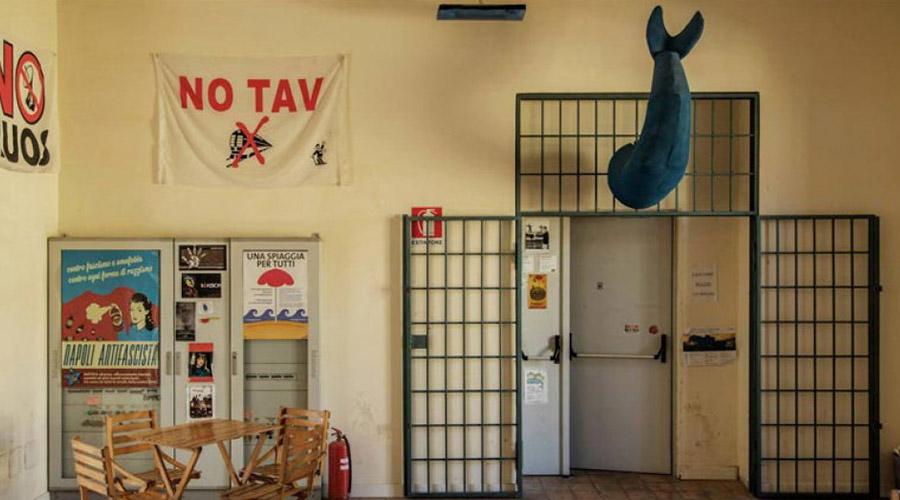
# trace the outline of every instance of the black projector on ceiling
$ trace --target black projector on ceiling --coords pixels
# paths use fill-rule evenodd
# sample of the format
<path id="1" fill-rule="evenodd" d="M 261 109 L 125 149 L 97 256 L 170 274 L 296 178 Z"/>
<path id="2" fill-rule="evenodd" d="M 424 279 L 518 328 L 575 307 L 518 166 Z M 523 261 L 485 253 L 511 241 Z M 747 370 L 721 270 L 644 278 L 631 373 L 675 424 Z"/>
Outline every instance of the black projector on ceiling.
<path id="1" fill-rule="evenodd" d="M 438 6 L 437 20 L 460 20 L 464 21 L 471 20 L 500 21 L 522 21 L 525 15 L 526 4 L 442 4 Z"/>

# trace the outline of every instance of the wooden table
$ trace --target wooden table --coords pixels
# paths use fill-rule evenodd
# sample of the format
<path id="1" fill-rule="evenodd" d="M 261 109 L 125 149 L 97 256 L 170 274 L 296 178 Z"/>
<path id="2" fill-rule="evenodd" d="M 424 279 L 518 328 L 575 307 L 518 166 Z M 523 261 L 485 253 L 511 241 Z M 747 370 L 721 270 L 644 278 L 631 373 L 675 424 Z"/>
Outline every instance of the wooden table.
<path id="1" fill-rule="evenodd" d="M 181 499 L 204 446 L 216 444 L 229 471 L 232 482 L 241 485 L 249 478 L 257 462 L 264 440 L 260 437 L 252 452 L 249 462 L 240 477 L 236 473 L 230 456 L 224 444 L 232 440 L 261 434 L 276 430 L 280 427 L 275 424 L 263 424 L 221 419 L 210 419 L 157 429 L 137 436 L 143 441 L 154 445 L 153 452 L 155 462 L 168 493 L 173 499 Z M 169 476 L 160 452 L 160 446 L 192 451 L 192 455 L 177 486 L 173 488 L 172 482 Z"/>

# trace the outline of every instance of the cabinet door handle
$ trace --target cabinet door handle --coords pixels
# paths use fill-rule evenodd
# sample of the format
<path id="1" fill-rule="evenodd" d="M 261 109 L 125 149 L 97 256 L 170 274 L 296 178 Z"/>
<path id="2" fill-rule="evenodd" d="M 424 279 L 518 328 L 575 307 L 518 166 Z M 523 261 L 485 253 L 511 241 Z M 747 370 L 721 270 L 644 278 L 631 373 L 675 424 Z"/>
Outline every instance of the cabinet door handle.
<path id="1" fill-rule="evenodd" d="M 236 351 L 232 351 L 231 354 L 231 370 L 232 376 L 234 376 L 238 375 L 238 362 L 237 364 L 238 355 Z"/>
<path id="2" fill-rule="evenodd" d="M 174 359 L 175 361 L 175 375 L 180 377 L 181 373 L 181 352 L 177 351 L 176 350 Z"/>
<path id="3" fill-rule="evenodd" d="M 170 351 L 166 351 L 165 358 L 165 374 L 169 376 L 173 375 L 172 374 L 172 352 Z"/>

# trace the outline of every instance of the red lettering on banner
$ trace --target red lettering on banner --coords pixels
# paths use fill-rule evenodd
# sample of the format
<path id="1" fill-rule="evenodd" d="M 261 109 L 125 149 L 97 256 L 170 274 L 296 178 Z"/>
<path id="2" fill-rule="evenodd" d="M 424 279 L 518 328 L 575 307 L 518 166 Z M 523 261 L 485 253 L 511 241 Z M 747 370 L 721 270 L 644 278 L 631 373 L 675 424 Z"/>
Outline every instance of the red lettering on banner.
<path id="1" fill-rule="evenodd" d="M 181 106 L 183 109 L 187 109 L 187 99 L 189 97 L 195 109 L 199 110 L 203 110 L 202 89 L 202 78 L 195 78 L 193 88 L 191 85 L 187 77 L 179 76 L 179 87 Z"/>
<path id="2" fill-rule="evenodd" d="M 222 78 L 215 78 L 210 83 L 208 90 L 208 100 L 211 108 L 216 111 L 225 111 L 231 108 L 233 101 L 233 92 L 232 87 L 229 81 Z M 218 94 L 217 90 L 220 88 L 223 89 L 225 94 L 223 100 L 218 100 Z"/>
<path id="3" fill-rule="evenodd" d="M 247 83 L 248 87 L 254 90 L 255 98 L 255 112 L 263 112 L 263 89 L 270 87 L 270 81 L 267 79 L 248 79 Z"/>
<path id="4" fill-rule="evenodd" d="M 9 117 L 13 117 L 13 94 L 15 79 L 13 64 L 13 45 L 5 41 L 3 43 L 3 65 L 0 71 L 0 106 L 4 115 Z"/>
<path id="5" fill-rule="evenodd" d="M 297 108 L 292 94 L 289 81 L 285 79 L 279 80 L 279 82 L 275 97 L 272 106 L 272 112 L 279 112 L 282 107 L 287 107 L 289 111 L 296 112 Z"/>
<path id="6" fill-rule="evenodd" d="M 323 80 L 323 77 L 318 77 L 315 82 L 313 91 L 311 96 L 308 88 L 306 79 L 300 79 L 299 83 L 304 106 L 307 111 L 315 111 Z"/>

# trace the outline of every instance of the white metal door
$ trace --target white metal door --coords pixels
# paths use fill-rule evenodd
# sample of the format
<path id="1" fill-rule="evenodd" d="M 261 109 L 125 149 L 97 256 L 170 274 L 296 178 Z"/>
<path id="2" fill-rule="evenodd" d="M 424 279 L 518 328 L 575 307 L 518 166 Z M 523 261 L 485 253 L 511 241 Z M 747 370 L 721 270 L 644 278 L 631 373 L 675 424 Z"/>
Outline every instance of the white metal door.
<path id="1" fill-rule="evenodd" d="M 227 240 L 176 240 L 174 244 L 175 333 L 174 338 L 174 405 L 175 423 L 179 424 L 207 418 L 230 418 L 229 341 L 229 285 Z M 229 486 L 229 475 L 218 450 L 213 446 L 206 446 L 196 466 L 202 473 L 201 478 L 191 481 L 189 487 L 195 489 L 219 488 Z M 210 410 L 199 396 L 211 388 L 213 392 L 213 404 Z M 191 452 L 178 449 L 176 458 L 185 464 L 190 458 Z M 196 404 L 192 404 L 191 399 L 196 399 Z"/>
<path id="2" fill-rule="evenodd" d="M 569 369 L 567 328 L 568 317 L 567 302 L 568 290 L 566 234 L 569 219 L 555 218 L 524 218 L 521 225 L 523 245 L 522 256 L 522 313 L 521 317 L 522 373 L 523 386 L 527 392 L 523 399 L 523 474 L 528 475 L 565 475 L 569 474 L 568 425 L 568 381 L 566 377 Z M 535 287 L 532 276 L 544 276 L 546 300 L 536 301 L 528 295 Z"/>
<path id="3" fill-rule="evenodd" d="M 671 366 L 660 353 L 661 346 L 668 348 L 671 341 L 672 241 L 671 219 L 656 217 L 636 218 L 585 218 L 572 221 L 571 233 L 571 311 L 572 343 L 577 355 L 571 364 L 571 467 L 576 468 L 667 474 L 671 472 Z"/>
<path id="4" fill-rule="evenodd" d="M 105 417 L 116 413 L 156 409 L 161 426 L 172 425 L 172 303 L 172 240 L 154 239 L 100 239 L 54 238 L 49 240 L 48 265 L 48 413 L 48 477 L 50 490 L 70 489 L 75 487 L 74 470 L 70 440 L 76 436 L 93 445 L 106 445 L 104 434 Z M 133 370 L 124 363 L 118 368 L 104 365 L 96 358 L 86 366 L 64 369 L 72 362 L 67 355 L 66 344 L 79 343 L 90 345 L 114 344 L 118 341 L 158 345 L 158 354 L 144 371 L 151 373 L 152 384 L 125 380 Z M 118 460 L 125 469 L 136 471 L 153 469 L 153 462 L 148 452 L 124 456 Z M 88 372 L 91 376 L 106 377 L 105 381 L 88 381 Z M 147 316 L 139 317 L 134 313 L 142 310 Z"/>
<path id="5" fill-rule="evenodd" d="M 274 423 L 280 406 L 322 409 L 319 379 L 319 310 L 319 238 L 276 239 L 230 239 L 230 283 L 231 349 L 229 363 L 230 371 L 231 419 Z M 257 281 L 263 269 L 281 269 L 287 271 L 293 282 L 290 286 L 281 286 L 281 291 L 272 290 L 270 297 L 277 298 L 291 294 L 293 303 L 305 302 L 305 334 L 295 339 L 285 339 L 283 335 L 273 335 L 269 339 L 262 335 L 249 335 L 245 328 L 250 320 L 247 315 L 254 315 L 249 302 L 261 285 Z M 241 468 L 256 442 L 248 439 L 232 441 L 232 459 L 236 467 Z"/>

